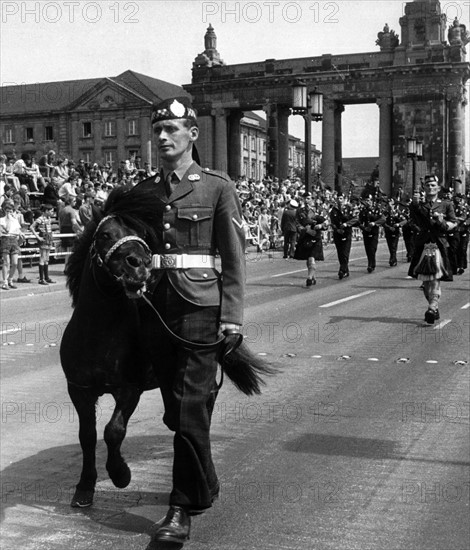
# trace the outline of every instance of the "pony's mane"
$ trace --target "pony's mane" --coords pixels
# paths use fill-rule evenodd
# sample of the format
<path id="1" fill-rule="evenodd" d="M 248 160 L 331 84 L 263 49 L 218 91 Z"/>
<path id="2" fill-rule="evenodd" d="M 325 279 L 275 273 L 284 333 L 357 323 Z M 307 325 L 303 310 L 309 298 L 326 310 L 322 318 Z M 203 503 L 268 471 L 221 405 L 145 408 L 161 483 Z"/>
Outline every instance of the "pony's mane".
<path id="1" fill-rule="evenodd" d="M 94 217 L 87 225 L 81 236 L 76 240 L 66 268 L 67 283 L 72 299 L 73 307 L 78 303 L 79 291 L 84 269 L 89 269 L 90 264 L 89 253 L 97 226 L 103 217 L 112 214 L 119 222 L 133 230 L 141 237 L 145 239 L 151 249 L 155 249 L 157 244 L 157 238 L 154 230 L 157 210 L 157 200 L 154 193 L 150 191 L 134 190 L 134 188 L 118 187 L 111 192 L 106 202 L 104 212 L 100 214 L 94 213 Z"/>

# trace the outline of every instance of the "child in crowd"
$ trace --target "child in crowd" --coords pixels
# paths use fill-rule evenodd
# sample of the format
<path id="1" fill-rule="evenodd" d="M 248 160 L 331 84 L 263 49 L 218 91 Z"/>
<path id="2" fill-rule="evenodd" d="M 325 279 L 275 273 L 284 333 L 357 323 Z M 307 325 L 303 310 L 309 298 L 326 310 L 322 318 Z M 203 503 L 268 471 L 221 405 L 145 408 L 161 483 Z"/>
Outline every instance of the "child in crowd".
<path id="1" fill-rule="evenodd" d="M 18 288 L 13 284 L 13 278 L 17 268 L 18 258 L 20 250 L 20 239 L 24 238 L 19 221 L 13 214 L 14 206 L 12 200 L 6 200 L 2 205 L 5 216 L 0 218 L 0 236 L 1 234 L 0 244 L 3 263 L 2 268 L 3 283 L 1 288 L 4 290 L 14 289 Z"/>
<path id="2" fill-rule="evenodd" d="M 39 262 L 39 284 L 43 285 L 54 284 L 55 282 L 49 278 L 48 268 L 50 251 L 52 247 L 52 232 L 51 219 L 53 212 L 53 206 L 49 204 L 44 204 L 40 206 L 42 214 L 34 221 L 30 228 L 35 237 L 38 239 L 40 255 Z"/>

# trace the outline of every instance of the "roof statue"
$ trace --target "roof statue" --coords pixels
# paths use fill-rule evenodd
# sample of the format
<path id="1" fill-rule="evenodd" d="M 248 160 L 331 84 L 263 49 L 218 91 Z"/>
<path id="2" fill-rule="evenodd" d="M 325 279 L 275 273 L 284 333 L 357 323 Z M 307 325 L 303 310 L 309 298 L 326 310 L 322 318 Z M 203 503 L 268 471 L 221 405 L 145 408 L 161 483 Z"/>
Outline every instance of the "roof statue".
<path id="1" fill-rule="evenodd" d="M 466 30 L 466 26 L 460 23 L 457 17 L 456 17 L 453 22 L 448 31 L 448 40 L 451 46 L 460 45 L 464 46 L 470 42 L 470 32 Z"/>
<path id="2" fill-rule="evenodd" d="M 395 49 L 399 44 L 399 38 L 397 34 L 396 34 L 394 30 L 390 30 L 389 25 L 386 23 L 382 31 L 378 33 L 378 37 L 376 41 L 376 45 L 380 46 L 381 51 L 387 51 Z"/>

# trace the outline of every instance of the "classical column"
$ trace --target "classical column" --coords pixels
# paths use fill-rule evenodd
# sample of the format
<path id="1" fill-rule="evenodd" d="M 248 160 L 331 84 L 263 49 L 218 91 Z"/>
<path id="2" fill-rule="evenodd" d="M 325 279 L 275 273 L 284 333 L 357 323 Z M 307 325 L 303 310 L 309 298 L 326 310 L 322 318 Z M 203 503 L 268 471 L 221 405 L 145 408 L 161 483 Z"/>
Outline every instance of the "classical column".
<path id="1" fill-rule="evenodd" d="M 446 185 L 449 183 L 452 177 L 460 179 L 463 179 L 462 169 L 463 157 L 463 145 L 464 141 L 463 136 L 463 129 L 464 111 L 463 98 L 462 93 L 458 92 L 451 95 L 448 102 L 449 112 L 449 118 L 448 116 L 449 126 L 448 167 L 448 171 Z"/>
<path id="2" fill-rule="evenodd" d="M 215 168 L 214 153 L 214 145 L 215 141 L 214 134 L 214 117 L 210 114 L 206 114 L 202 116 L 198 115 L 199 137 L 195 144 L 199 154 L 202 167 L 211 168 Z"/>
<path id="3" fill-rule="evenodd" d="M 323 107 L 322 136 L 322 152 L 321 175 L 322 181 L 333 189 L 335 184 L 335 117 L 334 113 L 335 105 L 335 100 L 324 100 Z"/>
<path id="4" fill-rule="evenodd" d="M 383 192 L 390 196 L 392 192 L 393 165 L 392 150 L 392 98 L 385 97 L 377 99 L 377 103 L 379 107 L 380 118 L 379 121 L 379 172 L 380 186 Z"/>
<path id="5" fill-rule="evenodd" d="M 278 128 L 277 105 L 273 104 L 267 104 L 264 109 L 267 115 L 267 146 L 266 150 L 267 162 L 267 175 L 271 177 L 279 177 L 279 161 L 278 138 Z"/>
<path id="6" fill-rule="evenodd" d="M 241 137 L 240 122 L 243 116 L 243 112 L 239 110 L 232 110 L 228 118 L 228 173 L 231 178 L 235 180 L 241 173 Z"/>
<path id="7" fill-rule="evenodd" d="M 277 109 L 278 135 L 278 176 L 280 180 L 285 180 L 289 175 L 289 142 L 288 123 L 288 119 L 290 112 L 290 107 L 279 105 Z"/>
<path id="8" fill-rule="evenodd" d="M 215 123 L 215 162 L 214 169 L 227 172 L 228 168 L 227 127 L 227 116 L 226 109 L 219 107 L 214 109 Z"/>
<path id="9" fill-rule="evenodd" d="M 334 145 L 335 167 L 335 189 L 342 192 L 342 122 L 342 114 L 344 111 L 344 105 L 340 104 L 336 104 L 334 111 Z"/>

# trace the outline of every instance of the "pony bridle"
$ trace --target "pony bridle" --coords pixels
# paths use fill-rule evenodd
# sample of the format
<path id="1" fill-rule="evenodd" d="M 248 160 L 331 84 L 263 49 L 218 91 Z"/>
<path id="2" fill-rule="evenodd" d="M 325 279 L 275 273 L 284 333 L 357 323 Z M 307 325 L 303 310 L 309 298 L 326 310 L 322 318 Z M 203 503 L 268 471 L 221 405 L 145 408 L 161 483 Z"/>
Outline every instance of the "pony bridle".
<path id="1" fill-rule="evenodd" d="M 107 265 L 114 252 L 124 244 L 128 242 L 137 242 L 141 244 L 148 255 L 151 256 L 151 251 L 145 240 L 135 235 L 130 235 L 123 237 L 114 243 L 107 252 L 104 258 L 101 257 L 96 248 L 95 244 L 97 235 L 102 225 L 110 219 L 116 218 L 116 216 L 111 214 L 104 217 L 98 224 L 94 233 L 91 247 L 92 255 L 91 253 L 92 258 L 96 258 L 97 267 L 105 267 L 116 280 L 123 280 L 123 274 L 119 277 L 110 271 Z"/>

